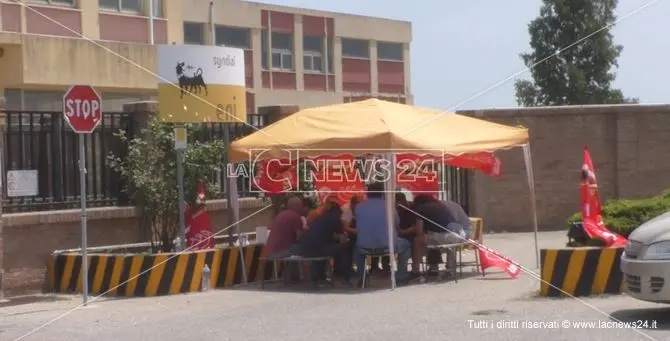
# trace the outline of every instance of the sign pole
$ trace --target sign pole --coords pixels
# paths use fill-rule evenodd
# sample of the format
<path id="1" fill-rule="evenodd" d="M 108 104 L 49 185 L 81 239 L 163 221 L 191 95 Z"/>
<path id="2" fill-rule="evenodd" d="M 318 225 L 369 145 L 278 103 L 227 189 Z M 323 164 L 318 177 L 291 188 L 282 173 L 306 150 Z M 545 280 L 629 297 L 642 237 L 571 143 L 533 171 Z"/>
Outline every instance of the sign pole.
<path id="1" fill-rule="evenodd" d="M 79 158 L 80 180 L 80 189 L 81 211 L 80 219 L 81 223 L 82 256 L 82 267 L 81 271 L 83 284 L 82 283 L 83 297 L 83 305 L 86 306 L 88 302 L 88 270 L 87 247 L 87 212 L 86 201 L 87 191 L 86 186 L 85 145 L 85 135 L 80 133 L 79 136 Z"/>
<path id="2" fill-rule="evenodd" d="M 179 227 L 180 243 L 179 247 L 181 252 L 186 249 L 185 213 L 184 175 L 183 162 L 184 153 L 187 143 L 187 134 L 184 126 L 178 126 L 174 128 L 175 140 L 177 175 L 178 193 Z"/>
<path id="3" fill-rule="evenodd" d="M 86 201 L 87 197 L 86 158 L 85 139 L 87 134 L 93 133 L 102 120 L 102 103 L 100 96 L 93 87 L 86 85 L 72 85 L 63 97 L 63 110 L 64 118 L 74 133 L 78 134 L 79 145 L 80 198 L 81 214 L 80 213 L 81 233 L 81 254 L 82 258 L 80 271 L 82 280 L 83 305 L 87 307 L 89 290 L 87 240 L 87 212 Z"/>
<path id="4" fill-rule="evenodd" d="M 237 186 L 237 178 L 231 178 L 233 172 L 229 172 L 230 167 L 228 154 L 230 143 L 230 129 L 231 125 L 225 122 L 223 134 L 224 146 L 225 149 L 223 155 L 223 163 L 225 166 L 225 170 L 224 174 L 226 186 L 227 214 L 229 227 L 233 225 L 237 223 L 237 219 L 235 216 L 233 205 L 233 190 L 237 191 L 236 187 L 234 188 L 232 184 L 234 181 Z M 233 246 L 234 230 L 229 228 L 228 233 L 229 246 Z M 238 232 L 238 238 L 240 237 Z"/>

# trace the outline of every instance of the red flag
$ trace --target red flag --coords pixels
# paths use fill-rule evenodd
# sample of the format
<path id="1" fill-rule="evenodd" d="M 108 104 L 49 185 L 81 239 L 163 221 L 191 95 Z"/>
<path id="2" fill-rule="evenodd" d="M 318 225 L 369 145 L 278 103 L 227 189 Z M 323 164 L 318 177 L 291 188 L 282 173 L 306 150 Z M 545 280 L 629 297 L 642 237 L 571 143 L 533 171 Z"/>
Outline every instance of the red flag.
<path id="1" fill-rule="evenodd" d="M 585 146 L 583 152 L 583 161 L 580 188 L 580 204 L 582 213 L 584 230 L 590 238 L 604 240 L 606 247 L 621 247 L 626 245 L 627 241 L 625 237 L 610 231 L 606 227 L 603 220 L 594 165 L 587 147 Z"/>
<path id="2" fill-rule="evenodd" d="M 511 278 L 516 278 L 520 275 L 521 271 L 521 267 L 518 263 L 491 250 L 480 244 L 476 247 L 478 247 L 479 258 L 482 272 L 489 268 L 493 267 L 503 269 Z"/>
<path id="3" fill-rule="evenodd" d="M 207 210 L 205 201 L 207 188 L 205 182 L 201 181 L 196 199 L 196 203 L 194 207 L 187 207 L 186 212 L 186 244 L 189 249 L 199 250 L 206 249 L 210 249 L 215 247 L 215 242 L 213 236 L 210 217 Z"/>

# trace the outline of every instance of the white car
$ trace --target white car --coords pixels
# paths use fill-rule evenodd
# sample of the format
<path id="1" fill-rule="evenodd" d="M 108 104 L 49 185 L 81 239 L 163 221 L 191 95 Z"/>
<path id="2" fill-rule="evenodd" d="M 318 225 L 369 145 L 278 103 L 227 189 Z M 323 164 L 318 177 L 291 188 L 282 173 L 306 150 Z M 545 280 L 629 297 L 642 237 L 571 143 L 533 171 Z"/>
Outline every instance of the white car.
<path id="1" fill-rule="evenodd" d="M 641 225 L 629 236 L 627 245 L 622 255 L 621 268 L 625 282 L 624 287 L 627 294 L 637 299 L 651 302 L 664 303 L 670 303 L 670 211 L 653 219 Z"/>

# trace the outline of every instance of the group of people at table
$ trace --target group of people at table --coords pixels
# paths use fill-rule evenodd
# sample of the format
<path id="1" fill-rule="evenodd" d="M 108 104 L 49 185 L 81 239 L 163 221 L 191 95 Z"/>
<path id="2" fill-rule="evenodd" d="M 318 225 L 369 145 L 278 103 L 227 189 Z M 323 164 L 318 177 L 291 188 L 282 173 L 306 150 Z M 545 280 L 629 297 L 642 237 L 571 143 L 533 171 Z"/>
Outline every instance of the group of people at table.
<path id="1" fill-rule="evenodd" d="M 366 200 L 354 196 L 350 202 L 341 206 L 330 196 L 321 206 L 311 210 L 311 200 L 294 196 L 287 199 L 284 209 L 275 216 L 263 253 L 270 259 L 278 259 L 296 256 L 308 258 L 332 258 L 334 262 L 334 275 L 340 278 L 342 285 L 350 286 L 355 271 L 351 265 L 355 263 L 358 274 L 357 286 L 361 285 L 368 254 L 381 254 L 389 250 L 388 224 L 383 183 L 373 183 L 367 186 Z M 412 202 L 408 202 L 404 193 L 398 192 L 395 197 L 396 203 L 393 240 L 397 261 L 396 283 L 402 285 L 422 276 L 420 266 L 428 246 L 462 243 L 473 235 L 469 218 L 461 206 L 451 201 L 441 201 L 429 195 L 417 195 Z M 326 262 L 315 262 L 312 267 L 312 279 L 317 281 L 334 280 L 327 278 Z M 442 258 L 440 252 L 438 257 L 427 257 L 429 266 L 428 275 L 436 274 Z M 381 259 L 382 271 L 390 271 L 390 260 L 388 256 Z M 379 258 L 373 257 L 372 271 L 379 270 Z M 408 261 L 412 258 L 411 273 L 408 269 Z"/>

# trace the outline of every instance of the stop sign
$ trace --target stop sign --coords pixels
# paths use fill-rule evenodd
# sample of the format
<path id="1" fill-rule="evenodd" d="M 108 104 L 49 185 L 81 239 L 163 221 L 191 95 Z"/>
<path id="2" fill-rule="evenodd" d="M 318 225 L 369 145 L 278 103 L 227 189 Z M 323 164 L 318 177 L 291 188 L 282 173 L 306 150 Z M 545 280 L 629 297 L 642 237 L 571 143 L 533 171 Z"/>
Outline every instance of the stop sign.
<path id="1" fill-rule="evenodd" d="M 90 86 L 84 85 L 73 85 L 65 94 L 63 98 L 63 111 L 64 117 L 74 132 L 79 133 L 90 133 L 94 131 L 97 126 L 102 120 L 101 103 L 101 99 L 97 92 Z"/>

